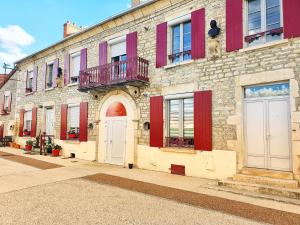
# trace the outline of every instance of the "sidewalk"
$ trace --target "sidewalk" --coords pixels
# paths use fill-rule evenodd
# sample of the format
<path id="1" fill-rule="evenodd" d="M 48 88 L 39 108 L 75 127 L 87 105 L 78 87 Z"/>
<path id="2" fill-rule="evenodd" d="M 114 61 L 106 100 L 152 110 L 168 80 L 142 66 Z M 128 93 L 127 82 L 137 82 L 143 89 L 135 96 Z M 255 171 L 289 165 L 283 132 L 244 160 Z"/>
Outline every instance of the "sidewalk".
<path id="1" fill-rule="evenodd" d="M 213 188 L 217 185 L 217 181 L 190 177 L 178 176 L 160 172 L 137 169 L 130 170 L 120 167 L 74 159 L 53 158 L 48 156 L 32 155 L 23 154 L 22 151 L 10 148 L 1 148 L 0 151 L 22 156 L 63 166 L 64 167 L 46 170 L 32 171 L 25 174 L 16 174 L 0 177 L 0 193 L 13 191 L 44 184 L 71 179 L 78 178 L 99 174 L 110 175 L 157 185 L 191 192 L 209 196 L 218 197 L 225 199 L 246 203 L 258 206 L 292 213 L 300 214 L 300 203 L 299 201 L 292 204 L 281 202 L 281 197 L 277 200 L 273 200 L 261 197 L 261 195 L 253 196 L 249 196 L 216 190 Z M 207 186 L 211 186 L 211 188 L 207 188 Z"/>

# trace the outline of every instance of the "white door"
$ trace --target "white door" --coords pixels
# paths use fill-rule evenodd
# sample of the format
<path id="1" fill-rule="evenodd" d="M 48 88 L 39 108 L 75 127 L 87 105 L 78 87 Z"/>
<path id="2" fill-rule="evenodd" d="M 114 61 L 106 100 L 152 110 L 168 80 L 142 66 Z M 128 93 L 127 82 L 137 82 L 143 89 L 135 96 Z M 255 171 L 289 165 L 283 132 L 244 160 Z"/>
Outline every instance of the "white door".
<path id="1" fill-rule="evenodd" d="M 290 141 L 290 137 L 289 132 L 290 128 L 289 124 L 290 124 L 289 97 L 271 97 L 267 98 L 245 99 L 245 144 L 247 155 L 247 166 L 252 167 L 286 171 L 290 171 L 292 166 L 291 164 Z"/>
<path id="2" fill-rule="evenodd" d="M 105 142 L 106 150 L 106 162 L 110 164 L 120 165 L 124 165 L 124 161 L 126 146 L 126 117 L 111 117 L 106 120 L 105 128 L 106 130 Z"/>
<path id="3" fill-rule="evenodd" d="M 54 127 L 54 109 L 50 108 L 52 109 L 48 108 L 50 109 L 46 109 L 46 119 L 45 117 L 46 122 L 45 124 L 46 126 L 45 131 L 47 135 L 53 135 Z"/>

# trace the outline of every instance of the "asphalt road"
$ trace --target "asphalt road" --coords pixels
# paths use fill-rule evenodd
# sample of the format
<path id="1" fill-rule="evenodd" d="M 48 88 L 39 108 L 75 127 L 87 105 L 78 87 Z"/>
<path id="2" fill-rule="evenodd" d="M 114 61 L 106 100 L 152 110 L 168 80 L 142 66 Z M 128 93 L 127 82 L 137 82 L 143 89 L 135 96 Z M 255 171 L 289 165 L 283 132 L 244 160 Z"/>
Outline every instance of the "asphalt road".
<path id="1" fill-rule="evenodd" d="M 125 225 L 129 224 L 148 225 L 158 225 L 169 224 L 188 225 L 193 224 L 234 225 L 239 224 L 243 225 L 262 224 L 242 218 L 210 210 L 204 209 L 141 193 L 126 190 L 111 186 L 96 183 L 83 179 L 74 179 L 48 184 L 7 193 L 0 194 L 0 224 L 7 225 L 72 225 L 85 225 L 98 224 Z"/>

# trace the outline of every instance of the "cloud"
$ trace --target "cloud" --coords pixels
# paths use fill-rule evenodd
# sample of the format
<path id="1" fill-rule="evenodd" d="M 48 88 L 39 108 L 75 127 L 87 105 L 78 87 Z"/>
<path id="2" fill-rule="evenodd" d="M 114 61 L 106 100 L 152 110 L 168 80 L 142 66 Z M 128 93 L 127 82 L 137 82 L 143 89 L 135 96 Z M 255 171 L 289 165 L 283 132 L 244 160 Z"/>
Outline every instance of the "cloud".
<path id="1" fill-rule="evenodd" d="M 21 27 L 17 25 L 9 25 L 5 27 L 0 27 L 0 56 L 1 70 L 3 62 L 7 63 L 12 65 L 14 62 L 26 56 L 27 54 L 23 52 L 25 47 L 29 46 L 35 42 L 35 38 L 28 33 Z"/>

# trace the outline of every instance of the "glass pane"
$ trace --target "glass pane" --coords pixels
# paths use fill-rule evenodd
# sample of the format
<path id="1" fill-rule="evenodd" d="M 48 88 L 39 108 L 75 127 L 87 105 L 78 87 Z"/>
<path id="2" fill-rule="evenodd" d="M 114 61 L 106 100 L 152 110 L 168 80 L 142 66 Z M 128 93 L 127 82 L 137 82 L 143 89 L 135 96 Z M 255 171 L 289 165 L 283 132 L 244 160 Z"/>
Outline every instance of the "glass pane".
<path id="1" fill-rule="evenodd" d="M 173 29 L 172 47 L 173 54 L 175 53 L 179 53 L 180 51 L 180 25 L 176 25 L 178 26 L 174 26 Z"/>
<path id="2" fill-rule="evenodd" d="M 184 99 L 184 128 L 183 133 L 184 137 L 194 137 L 194 99 L 192 98 L 188 98 L 190 99 Z"/>
<path id="3" fill-rule="evenodd" d="M 252 98 L 265 97 L 280 96 L 284 96 L 289 95 L 289 84 L 287 83 L 283 83 L 285 84 L 275 84 L 262 86 L 250 87 L 245 88 L 245 98 Z"/>
<path id="4" fill-rule="evenodd" d="M 260 31 L 261 25 L 261 13 L 259 12 L 251 14 L 248 15 L 248 30 L 259 29 Z"/>
<path id="5" fill-rule="evenodd" d="M 248 11 L 249 15 L 251 13 L 257 12 L 261 10 L 261 1 L 259 0 L 248 0 Z"/>
<path id="6" fill-rule="evenodd" d="M 282 39 L 282 35 L 275 35 L 269 34 L 265 37 L 267 38 L 266 41 L 269 42 L 273 41 L 280 40 Z"/>
<path id="7" fill-rule="evenodd" d="M 274 24 L 278 24 L 279 23 L 280 25 L 280 7 L 278 6 L 276 7 L 272 7 L 274 8 L 267 9 L 267 13 L 266 17 L 267 16 L 266 20 L 267 22 L 267 26 L 270 25 Z"/>
<path id="8" fill-rule="evenodd" d="M 73 128 L 78 128 L 79 126 L 79 115 L 80 117 L 79 107 L 77 106 L 75 107 L 70 107 L 69 110 L 69 115 L 70 127 Z"/>
<path id="9" fill-rule="evenodd" d="M 280 0 L 267 0 L 267 8 L 270 8 L 271 7 L 280 5 Z"/>
<path id="10" fill-rule="evenodd" d="M 179 113 L 180 107 L 180 100 L 170 100 L 169 105 L 170 103 L 169 126 L 170 128 L 169 133 L 170 137 L 179 137 L 179 130 L 180 122 L 179 124 L 180 118 L 179 119 L 180 111 Z"/>

